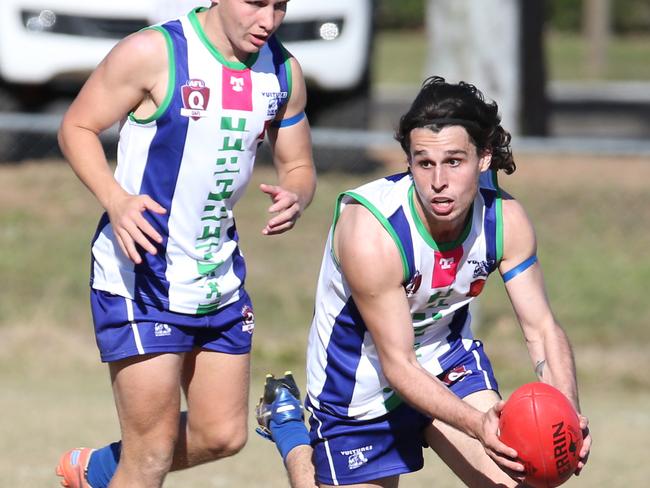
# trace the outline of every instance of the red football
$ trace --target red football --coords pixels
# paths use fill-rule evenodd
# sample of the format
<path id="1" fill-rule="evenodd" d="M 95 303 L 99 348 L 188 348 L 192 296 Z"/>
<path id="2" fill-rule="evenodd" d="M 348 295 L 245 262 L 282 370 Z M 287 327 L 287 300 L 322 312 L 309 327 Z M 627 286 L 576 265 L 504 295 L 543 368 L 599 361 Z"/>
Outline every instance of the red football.
<path id="1" fill-rule="evenodd" d="M 577 414 L 569 400 L 556 388 L 541 382 L 535 382 L 526 384 L 515 390 L 506 402 L 501 414 L 499 428 L 501 441 L 518 452 L 519 460 L 526 467 L 526 484 L 536 488 L 554 488 L 565 482 L 574 472 L 577 466 L 583 439 Z"/>

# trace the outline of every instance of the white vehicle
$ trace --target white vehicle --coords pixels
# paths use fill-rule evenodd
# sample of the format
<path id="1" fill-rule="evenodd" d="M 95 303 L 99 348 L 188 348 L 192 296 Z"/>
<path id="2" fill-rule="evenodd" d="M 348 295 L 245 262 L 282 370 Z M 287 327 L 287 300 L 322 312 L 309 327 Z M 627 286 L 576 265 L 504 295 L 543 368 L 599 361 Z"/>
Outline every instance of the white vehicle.
<path id="1" fill-rule="evenodd" d="M 0 0 L 0 112 L 41 111 L 56 97 L 65 92 L 73 94 L 89 74 L 118 40 L 147 25 L 183 14 L 195 5 L 209 5 L 209 0 L 114 0 L 107 2 L 80 0 Z M 359 110 L 359 104 L 346 102 L 367 99 L 369 91 L 369 69 L 373 30 L 374 0 L 330 0 L 323 2 L 308 0 L 291 0 L 286 18 L 278 33 L 284 44 L 300 61 L 310 93 L 308 111 L 312 123 L 335 122 L 338 127 L 363 125 L 368 110 Z M 0 162 L 8 157 L 10 148 L 6 132 L 0 139 Z"/>

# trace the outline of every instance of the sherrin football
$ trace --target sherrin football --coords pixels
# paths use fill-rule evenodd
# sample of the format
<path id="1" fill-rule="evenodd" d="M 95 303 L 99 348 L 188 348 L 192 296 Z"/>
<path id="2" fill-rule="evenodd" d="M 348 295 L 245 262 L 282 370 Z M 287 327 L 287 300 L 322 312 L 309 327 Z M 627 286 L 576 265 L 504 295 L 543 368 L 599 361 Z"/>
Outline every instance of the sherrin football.
<path id="1" fill-rule="evenodd" d="M 523 385 L 513 392 L 506 402 L 500 416 L 499 429 L 499 436 L 502 442 L 516 450 L 519 456 L 518 460 L 525 466 L 526 477 L 524 482 L 535 488 L 554 488 L 568 480 L 576 469 L 583 440 L 577 413 L 570 402 L 559 390 L 545 383 L 535 382 Z"/>

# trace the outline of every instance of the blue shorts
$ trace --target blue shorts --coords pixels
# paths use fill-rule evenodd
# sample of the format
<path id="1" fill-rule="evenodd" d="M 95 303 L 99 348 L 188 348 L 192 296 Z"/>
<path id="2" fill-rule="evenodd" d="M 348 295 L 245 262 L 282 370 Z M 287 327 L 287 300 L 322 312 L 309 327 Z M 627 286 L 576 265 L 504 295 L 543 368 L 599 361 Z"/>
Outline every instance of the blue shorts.
<path id="1" fill-rule="evenodd" d="M 321 483 L 333 485 L 356 484 L 416 471 L 423 467 L 423 450 L 426 446 L 424 435 L 425 428 L 431 424 L 432 419 L 402 402 L 399 406 L 382 417 L 364 421 L 339 417 L 313 407 L 307 398 L 306 407 L 311 412 L 310 423 L 310 437 L 314 453 L 317 480 Z M 458 397 L 463 398 L 474 392 L 485 390 L 499 391 L 490 362 L 484 352 L 480 341 L 474 341 L 473 345 L 454 366 L 446 370 L 437 377 Z"/>
<path id="2" fill-rule="evenodd" d="M 197 348 L 232 354 L 245 354 L 251 351 L 254 317 L 251 301 L 247 293 L 242 288 L 239 300 L 212 313 L 203 315 L 183 314 L 162 310 L 150 305 L 103 291 L 91 289 L 91 308 L 94 324 L 97 345 L 103 362 L 112 362 L 133 356 L 156 353 L 170 353 L 187 352 Z"/>

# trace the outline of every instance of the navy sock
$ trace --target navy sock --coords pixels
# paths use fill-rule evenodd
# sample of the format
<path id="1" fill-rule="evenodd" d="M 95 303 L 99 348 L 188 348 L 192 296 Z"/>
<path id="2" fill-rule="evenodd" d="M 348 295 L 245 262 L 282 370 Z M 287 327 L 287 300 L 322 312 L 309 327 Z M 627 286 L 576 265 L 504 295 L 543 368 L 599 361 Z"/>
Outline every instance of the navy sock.
<path id="1" fill-rule="evenodd" d="M 121 442 L 115 442 L 93 452 L 90 458 L 87 469 L 87 482 L 94 488 L 107 488 L 116 470 L 119 461 L 121 450 Z"/>
<path id="2" fill-rule="evenodd" d="M 302 445 L 308 445 L 310 444 L 308 432 L 306 426 L 302 421 L 294 420 L 287 421 L 278 425 L 272 419 L 270 422 L 270 429 L 272 433 L 272 437 L 284 461 L 286 461 L 286 457 L 293 448 Z"/>

